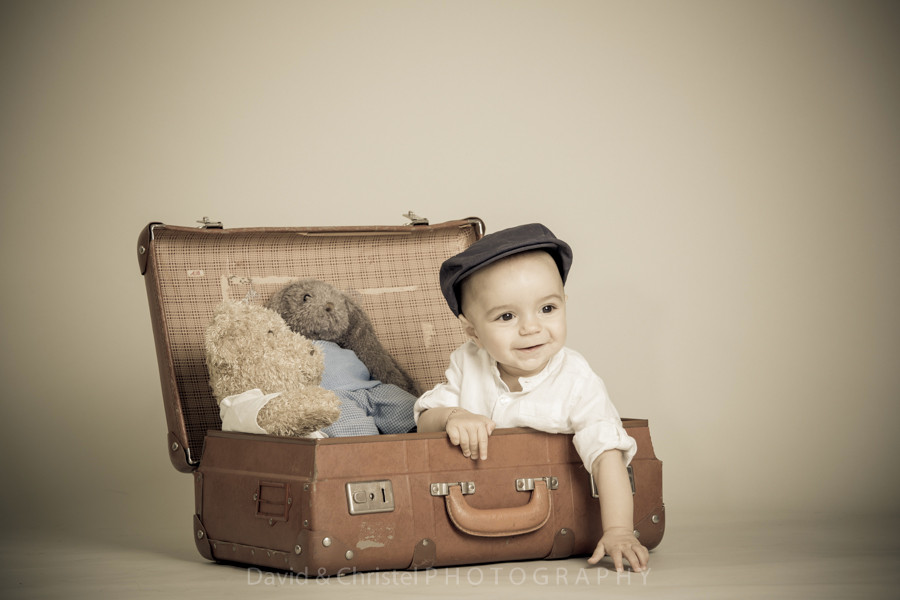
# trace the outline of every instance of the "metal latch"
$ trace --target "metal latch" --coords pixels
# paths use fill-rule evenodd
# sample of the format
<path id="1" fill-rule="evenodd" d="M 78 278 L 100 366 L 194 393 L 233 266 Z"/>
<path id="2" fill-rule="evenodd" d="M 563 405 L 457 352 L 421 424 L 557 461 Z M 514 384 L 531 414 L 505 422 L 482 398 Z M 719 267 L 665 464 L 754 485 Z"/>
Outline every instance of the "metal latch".
<path id="1" fill-rule="evenodd" d="M 634 474 L 632 465 L 628 465 L 626 468 L 628 474 L 630 486 L 631 486 L 632 495 L 635 495 L 636 492 Z M 592 496 L 595 498 L 599 498 L 599 495 L 595 480 L 591 474 L 591 480 Z"/>
<path id="2" fill-rule="evenodd" d="M 401 215 L 410 220 L 408 224 L 411 225 L 428 225 L 430 221 L 426 218 L 418 216 L 415 212 L 409 211 L 408 213 Z"/>
<path id="3" fill-rule="evenodd" d="M 554 490 L 558 489 L 558 477 L 541 477 L 537 478 L 522 478 L 516 480 L 516 491 L 533 491 L 535 480 L 543 480 L 546 482 L 548 490 Z"/>
<path id="4" fill-rule="evenodd" d="M 349 513 L 353 515 L 386 512 L 393 512 L 395 505 L 391 480 L 381 480 L 379 481 L 357 482 L 347 482 L 346 489 Z"/>
<path id="5" fill-rule="evenodd" d="M 449 488 L 452 486 L 460 486 L 462 494 L 466 495 L 475 493 L 475 481 L 470 481 L 468 482 L 458 482 L 436 483 L 430 484 L 430 491 L 432 496 L 445 496 L 449 495 Z"/>
<path id="6" fill-rule="evenodd" d="M 195 222 L 200 223 L 200 229 L 223 229 L 223 224 L 219 221 L 211 221 L 208 217 L 204 216 L 201 220 Z"/>

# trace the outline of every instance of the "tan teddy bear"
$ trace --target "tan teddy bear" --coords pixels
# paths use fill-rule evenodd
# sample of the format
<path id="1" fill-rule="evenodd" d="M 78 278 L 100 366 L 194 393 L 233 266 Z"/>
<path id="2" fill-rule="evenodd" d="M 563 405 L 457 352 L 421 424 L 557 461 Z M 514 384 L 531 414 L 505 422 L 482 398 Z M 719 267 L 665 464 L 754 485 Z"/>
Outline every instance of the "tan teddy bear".
<path id="1" fill-rule="evenodd" d="M 334 393 L 319 386 L 324 366 L 321 350 L 305 337 L 292 331 L 278 314 L 264 307 L 244 302 L 225 301 L 218 306 L 205 336 L 206 360 L 213 394 L 220 406 L 224 429 L 265 433 L 278 436 L 307 436 L 335 422 L 340 415 L 340 402 Z M 236 425 L 236 415 L 243 412 L 243 424 Z M 260 407 L 253 424 L 252 415 Z"/>

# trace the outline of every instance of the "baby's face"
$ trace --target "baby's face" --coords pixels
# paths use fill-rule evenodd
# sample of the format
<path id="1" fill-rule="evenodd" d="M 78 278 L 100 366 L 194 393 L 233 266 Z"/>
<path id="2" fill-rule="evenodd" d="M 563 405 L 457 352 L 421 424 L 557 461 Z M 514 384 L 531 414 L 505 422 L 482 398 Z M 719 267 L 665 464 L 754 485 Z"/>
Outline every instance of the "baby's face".
<path id="1" fill-rule="evenodd" d="M 462 295 L 463 313 L 460 317 L 468 335 L 497 361 L 501 375 L 511 388 L 518 388 L 518 378 L 534 376 L 542 370 L 556 353 L 564 346 L 567 332 L 563 283 L 554 259 L 545 251 L 534 251 L 513 256 L 477 271 L 463 282 Z"/>

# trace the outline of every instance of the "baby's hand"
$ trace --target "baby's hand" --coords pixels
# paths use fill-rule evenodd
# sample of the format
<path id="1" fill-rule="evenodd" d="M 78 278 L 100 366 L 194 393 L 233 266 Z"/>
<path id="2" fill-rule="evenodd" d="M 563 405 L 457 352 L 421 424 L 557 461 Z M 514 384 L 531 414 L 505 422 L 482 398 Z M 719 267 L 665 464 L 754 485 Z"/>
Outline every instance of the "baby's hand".
<path id="1" fill-rule="evenodd" d="M 445 427 L 447 433 L 452 444 L 459 446 L 464 456 L 474 460 L 479 458 L 483 460 L 487 459 L 488 438 L 497 425 L 487 417 L 472 413 L 464 409 L 454 409 L 448 418 Z"/>
<path id="2" fill-rule="evenodd" d="M 649 551 L 637 540 L 632 531 L 625 528 L 615 528 L 605 531 L 593 554 L 587 561 L 591 564 L 596 564 L 606 555 L 611 555 L 617 572 L 624 571 L 623 558 L 628 560 L 633 570 L 639 572 L 646 569 L 649 561 Z"/>

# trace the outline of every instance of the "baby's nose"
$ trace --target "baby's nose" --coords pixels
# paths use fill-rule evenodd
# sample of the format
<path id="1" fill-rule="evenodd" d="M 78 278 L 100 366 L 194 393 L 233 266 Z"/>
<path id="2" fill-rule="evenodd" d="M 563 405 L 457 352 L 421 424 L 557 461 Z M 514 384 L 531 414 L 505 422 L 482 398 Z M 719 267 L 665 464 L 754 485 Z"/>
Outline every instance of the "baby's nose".
<path id="1" fill-rule="evenodd" d="M 540 324 L 537 320 L 533 319 L 523 319 L 520 323 L 520 332 L 523 334 L 539 332 L 540 328 Z"/>

